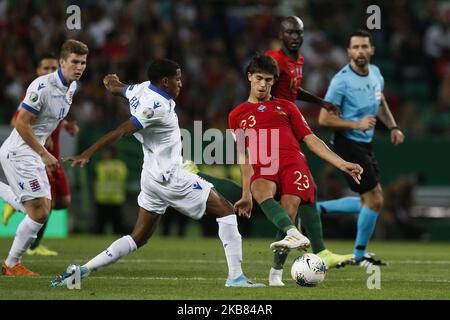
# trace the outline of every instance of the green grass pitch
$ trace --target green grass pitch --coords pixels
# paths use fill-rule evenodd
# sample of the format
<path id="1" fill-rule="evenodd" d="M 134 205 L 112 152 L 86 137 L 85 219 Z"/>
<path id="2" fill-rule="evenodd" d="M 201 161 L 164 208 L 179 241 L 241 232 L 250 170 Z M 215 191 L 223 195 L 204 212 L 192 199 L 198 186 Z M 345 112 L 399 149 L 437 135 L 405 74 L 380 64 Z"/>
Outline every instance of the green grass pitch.
<path id="1" fill-rule="evenodd" d="M 45 239 L 44 244 L 60 252 L 58 257 L 23 257 L 24 264 L 41 275 L 35 278 L 0 277 L 0 299 L 143 299 L 182 300 L 197 299 L 250 300 L 363 299 L 450 299 L 450 243 L 371 242 L 369 249 L 388 262 L 390 266 L 381 268 L 381 289 L 367 289 L 367 280 L 370 276 L 364 268 L 352 266 L 327 271 L 325 282 L 317 287 L 304 288 L 297 285 L 290 279 L 290 265 L 299 252 L 291 252 L 284 275 L 285 287 L 279 288 L 224 288 L 227 267 L 219 239 L 194 237 L 182 238 L 164 238 L 157 235 L 144 247 L 113 265 L 105 269 L 94 273 L 81 284 L 81 290 L 70 290 L 65 287 L 52 288 L 47 284 L 57 274 L 62 272 L 71 263 L 83 263 L 106 248 L 116 238 L 112 237 L 72 236 L 67 239 Z M 243 267 L 247 277 L 267 284 L 267 277 L 273 256 L 268 247 L 271 239 L 258 239 L 250 238 L 243 241 L 244 260 Z M 338 253 L 350 253 L 352 246 L 352 241 L 327 241 L 328 248 Z M 0 242 L 0 255 L 5 258 L 12 240 L 2 238 Z"/>

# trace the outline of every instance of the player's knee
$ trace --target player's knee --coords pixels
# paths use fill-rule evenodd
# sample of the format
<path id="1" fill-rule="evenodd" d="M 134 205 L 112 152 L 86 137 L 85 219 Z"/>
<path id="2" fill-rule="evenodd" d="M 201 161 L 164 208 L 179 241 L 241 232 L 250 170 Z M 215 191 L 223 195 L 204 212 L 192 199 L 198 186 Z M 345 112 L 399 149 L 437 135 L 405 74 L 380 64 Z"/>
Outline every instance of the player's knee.
<path id="1" fill-rule="evenodd" d="M 384 199 L 382 195 L 379 195 L 375 198 L 374 203 L 374 207 L 375 211 L 380 211 L 382 208 L 384 203 Z"/>
<path id="2" fill-rule="evenodd" d="M 378 212 L 382 209 L 384 201 L 383 195 L 382 192 L 374 192 L 370 198 L 368 202 L 368 207 L 373 210 Z"/>
<path id="3" fill-rule="evenodd" d="M 43 199 L 36 199 L 29 201 L 25 202 L 24 205 L 28 215 L 35 221 L 39 223 L 44 223 L 47 219 L 50 214 L 51 206 L 51 201 L 46 199 L 41 198 Z"/>
<path id="4" fill-rule="evenodd" d="M 252 194 L 253 197 L 258 204 L 260 204 L 268 199 L 273 198 L 273 195 L 266 191 L 253 191 Z"/>

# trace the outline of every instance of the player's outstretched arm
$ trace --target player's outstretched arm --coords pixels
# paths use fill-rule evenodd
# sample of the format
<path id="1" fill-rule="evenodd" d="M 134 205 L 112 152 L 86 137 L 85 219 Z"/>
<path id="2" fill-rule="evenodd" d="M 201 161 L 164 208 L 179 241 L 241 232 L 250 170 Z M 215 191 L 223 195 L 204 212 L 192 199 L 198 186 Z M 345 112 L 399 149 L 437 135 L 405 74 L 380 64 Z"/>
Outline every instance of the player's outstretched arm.
<path id="1" fill-rule="evenodd" d="M 65 161 L 71 161 L 71 167 L 75 167 L 79 165 L 82 167 L 88 163 L 93 154 L 103 147 L 113 144 L 122 138 L 129 136 L 139 130 L 136 126 L 131 120 L 127 120 L 114 130 L 101 137 L 99 140 L 79 155 L 77 156 L 66 157 L 62 159 Z"/>
<path id="2" fill-rule="evenodd" d="M 302 88 L 299 88 L 297 95 L 298 100 L 308 102 L 319 105 L 327 111 L 333 114 L 338 115 L 340 114 L 340 108 L 336 105 L 330 102 L 326 101 L 319 97 L 307 91 Z"/>
<path id="3" fill-rule="evenodd" d="M 348 130 L 360 130 L 365 131 L 374 128 L 376 124 L 376 118 L 371 115 L 366 116 L 359 121 L 347 120 L 343 119 L 336 115 L 331 113 L 321 109 L 318 121 L 320 126 L 326 127 L 330 128 L 334 130 L 339 130 L 343 131 Z"/>
<path id="4" fill-rule="evenodd" d="M 363 173 L 363 169 L 360 165 L 346 161 L 339 156 L 330 149 L 328 147 L 323 141 L 314 134 L 311 134 L 304 137 L 303 141 L 311 151 L 324 160 L 332 164 L 337 168 L 351 176 L 355 181 L 355 182 L 359 184 L 361 179 L 361 174 Z"/>
<path id="5" fill-rule="evenodd" d="M 119 96 L 123 96 L 123 90 L 126 85 L 126 84 L 121 83 L 119 77 L 115 74 L 109 74 L 104 77 L 103 82 L 105 87 L 108 91 L 114 95 Z"/>

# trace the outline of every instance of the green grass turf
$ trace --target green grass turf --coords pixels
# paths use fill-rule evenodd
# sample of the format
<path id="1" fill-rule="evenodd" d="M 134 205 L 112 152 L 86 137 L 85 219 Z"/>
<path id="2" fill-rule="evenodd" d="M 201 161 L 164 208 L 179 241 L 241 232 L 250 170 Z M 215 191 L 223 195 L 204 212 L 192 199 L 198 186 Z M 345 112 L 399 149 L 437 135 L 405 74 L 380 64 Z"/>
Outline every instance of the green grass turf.
<path id="1" fill-rule="evenodd" d="M 299 252 L 292 252 L 288 259 L 284 279 L 286 286 L 281 288 L 224 288 L 224 282 L 227 270 L 224 256 L 219 239 L 194 237 L 190 238 L 169 238 L 155 237 L 144 247 L 110 267 L 94 273 L 82 283 L 82 290 L 70 290 L 65 287 L 52 288 L 47 285 L 56 274 L 62 273 L 69 263 L 83 263 L 106 248 L 116 238 L 112 237 L 72 236 L 66 240 L 45 239 L 44 244 L 60 252 L 58 257 L 48 257 L 24 256 L 23 263 L 41 276 L 34 278 L 0 277 L 0 299 L 181 299 L 266 299 L 270 300 L 313 299 L 450 299 L 450 243 L 440 243 L 371 242 L 369 249 L 391 264 L 387 267 L 381 267 L 381 290 L 368 290 L 366 283 L 369 276 L 364 268 L 352 266 L 328 271 L 324 283 L 317 287 L 304 288 L 297 285 L 290 279 L 290 265 Z M 272 259 L 272 255 L 268 247 L 271 239 L 253 239 L 244 239 L 244 271 L 248 277 L 267 284 L 267 277 Z M 328 248 L 338 253 L 350 253 L 352 246 L 351 242 L 327 241 Z M 0 241 L 0 257 L 6 257 L 12 240 L 3 237 Z"/>

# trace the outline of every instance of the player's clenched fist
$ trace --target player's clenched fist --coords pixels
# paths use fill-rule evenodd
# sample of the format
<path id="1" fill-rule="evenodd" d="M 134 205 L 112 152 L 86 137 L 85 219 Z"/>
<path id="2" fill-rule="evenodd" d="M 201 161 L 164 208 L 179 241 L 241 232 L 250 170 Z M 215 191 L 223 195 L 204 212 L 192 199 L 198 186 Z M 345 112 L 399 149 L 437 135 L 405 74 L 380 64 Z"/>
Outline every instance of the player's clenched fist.
<path id="1" fill-rule="evenodd" d="M 109 74 L 105 76 L 103 80 L 104 85 L 107 90 L 112 91 L 114 87 L 114 85 L 120 82 L 119 77 L 115 74 Z"/>

